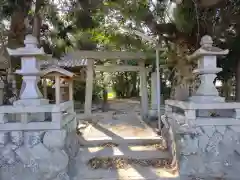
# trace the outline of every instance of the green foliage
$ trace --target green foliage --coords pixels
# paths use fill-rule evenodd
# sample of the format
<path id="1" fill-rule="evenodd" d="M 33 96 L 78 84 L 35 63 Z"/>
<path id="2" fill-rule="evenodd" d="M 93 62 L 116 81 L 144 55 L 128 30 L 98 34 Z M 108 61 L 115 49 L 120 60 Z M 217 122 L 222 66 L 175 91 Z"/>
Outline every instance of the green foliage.
<path id="1" fill-rule="evenodd" d="M 151 27 L 147 27 L 146 18 L 152 15 L 156 21 L 160 23 L 165 22 L 165 15 L 167 7 L 167 1 L 157 1 L 154 5 L 154 10 L 150 10 L 150 1 L 144 0 L 120 0 L 90 1 L 86 0 L 80 1 L 69 1 L 68 9 L 65 13 L 59 9 L 59 4 L 54 4 L 53 1 L 45 0 L 40 12 L 42 16 L 43 23 L 50 26 L 41 32 L 42 41 L 41 44 L 44 44 L 44 48 L 50 52 L 56 57 L 59 57 L 70 49 L 98 50 L 139 51 L 145 52 L 149 57 L 147 61 L 148 66 L 154 67 L 155 61 L 155 53 L 151 46 L 140 38 L 131 34 L 122 32 L 121 28 L 137 29 L 141 31 L 146 30 L 150 31 L 149 34 L 154 34 L 151 31 Z M 139 80 L 136 73 L 130 72 L 125 72 L 123 73 L 113 73 L 111 82 L 118 96 L 124 97 L 137 96 L 139 91 L 138 88 Z M 175 12 L 175 20 L 178 30 L 185 32 L 191 32 L 191 31 L 195 25 L 195 10 L 191 0 L 186 0 L 182 6 L 178 6 Z M 85 87 L 85 83 L 76 83 L 74 98 L 80 101 L 84 101 Z M 11 3 L 16 2 L 13 0 L 2 0 L 0 6 L 0 16 L 3 11 L 2 7 L 7 5 L 8 9 L 5 13 L 4 17 L 9 17 L 15 9 L 11 9 Z M 98 99 L 102 90 L 102 84 L 96 81 L 94 87 L 94 98 Z M 128 64 L 137 65 L 137 61 L 133 59 L 127 62 Z M 28 16 L 34 16 L 34 11 L 32 10 L 28 12 Z M 155 34 L 154 38 L 161 34 L 159 31 L 159 34 Z M 26 0 L 24 1 L 28 2 L 31 0 Z"/>
<path id="2" fill-rule="evenodd" d="M 86 84 L 85 82 L 75 81 L 74 84 L 74 100 L 79 102 L 84 103 L 85 99 L 85 88 Z M 102 92 L 102 88 L 95 80 L 93 87 L 93 102 L 99 102 L 99 99 L 100 101 L 102 95 L 101 92 Z"/>
<path id="3" fill-rule="evenodd" d="M 116 96 L 122 98 L 131 97 L 135 97 L 139 95 L 139 80 L 137 76 L 137 72 L 117 72 L 119 73 L 114 73 L 111 80 L 113 85 L 112 87 L 115 92 L 116 92 Z"/>
<path id="4" fill-rule="evenodd" d="M 173 12 L 174 22 L 177 28 L 180 32 L 191 33 L 193 29 L 196 24 L 196 12 L 194 4 L 192 0 L 185 0 L 179 5 L 177 5 Z"/>
<path id="5" fill-rule="evenodd" d="M 219 73 L 218 74 L 218 79 L 225 81 L 231 78 L 235 75 L 235 69 L 237 62 L 238 60 L 239 62 L 240 53 L 239 49 L 240 43 L 240 35 L 236 36 L 238 37 L 234 37 L 234 39 L 229 45 L 230 52 L 229 53 L 226 57 L 219 58 L 218 61 L 218 67 L 224 68 L 222 69 L 224 70 Z"/>

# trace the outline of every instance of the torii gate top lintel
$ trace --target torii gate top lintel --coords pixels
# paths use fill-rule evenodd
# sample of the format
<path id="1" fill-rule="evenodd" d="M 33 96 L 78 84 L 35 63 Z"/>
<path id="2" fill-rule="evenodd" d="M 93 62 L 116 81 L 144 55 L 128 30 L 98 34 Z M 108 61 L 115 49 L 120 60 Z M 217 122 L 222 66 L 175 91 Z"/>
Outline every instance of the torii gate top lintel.
<path id="1" fill-rule="evenodd" d="M 130 60 L 134 59 L 137 60 L 145 60 L 147 59 L 146 55 L 142 52 L 136 52 L 118 51 L 91 51 L 83 50 L 79 50 L 77 51 L 73 51 L 68 53 L 64 56 L 65 58 L 78 59 L 87 59 L 100 60 L 113 59 Z"/>

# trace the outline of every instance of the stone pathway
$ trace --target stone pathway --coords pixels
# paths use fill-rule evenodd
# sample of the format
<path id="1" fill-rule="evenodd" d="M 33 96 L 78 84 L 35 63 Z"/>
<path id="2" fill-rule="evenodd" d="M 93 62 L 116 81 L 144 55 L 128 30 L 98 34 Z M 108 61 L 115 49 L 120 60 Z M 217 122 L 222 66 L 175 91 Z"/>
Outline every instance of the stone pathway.
<path id="1" fill-rule="evenodd" d="M 92 143 L 96 145 L 97 141 L 100 143 L 112 142 L 113 141 L 118 144 L 120 144 L 128 142 L 128 144 L 135 143 L 136 145 L 139 141 L 139 143 L 147 142 L 149 143 L 158 142 L 163 139 L 162 138 L 158 136 L 156 132 L 155 132 L 141 120 L 140 115 L 139 117 L 136 113 L 120 114 L 114 114 L 114 112 L 109 112 L 111 113 L 104 114 L 98 119 L 93 122 L 90 122 L 87 126 L 82 133 L 81 140 L 83 144 L 90 144 Z"/>
<path id="2" fill-rule="evenodd" d="M 110 112 L 101 113 L 101 112 L 95 114 L 93 118 L 89 120 L 81 121 L 83 129 L 81 129 L 81 135 L 79 135 L 80 142 L 82 146 L 76 159 L 76 170 L 77 174 L 75 180 L 91 180 L 95 179 L 114 180 L 144 180 L 142 179 L 151 180 L 161 180 L 174 179 L 178 178 L 177 174 L 172 174 L 169 169 L 152 167 L 153 166 L 144 166 L 140 164 L 132 164 L 126 168 L 120 169 L 113 168 L 101 169 L 103 168 L 94 169 L 88 165 L 89 160 L 97 157 L 99 160 L 112 158 L 129 159 L 134 159 L 138 161 L 146 161 L 160 159 L 170 159 L 170 154 L 164 148 L 167 144 L 161 136 L 160 136 L 142 120 L 139 114 L 140 110 L 140 105 L 138 101 L 120 100 L 118 101 L 110 101 Z M 115 147 L 103 147 L 102 145 L 109 143 Z M 158 145 L 158 147 L 154 147 L 154 145 Z"/>
<path id="3" fill-rule="evenodd" d="M 74 179 L 77 180 L 173 180 L 177 180 L 178 178 L 177 176 L 167 172 L 166 170 L 159 168 L 160 169 L 137 166 L 132 167 L 128 169 L 121 169 L 117 170 L 111 169 L 107 170 L 99 169 L 94 170 L 84 165 L 78 158 L 77 162 L 78 172 L 77 178 Z"/>

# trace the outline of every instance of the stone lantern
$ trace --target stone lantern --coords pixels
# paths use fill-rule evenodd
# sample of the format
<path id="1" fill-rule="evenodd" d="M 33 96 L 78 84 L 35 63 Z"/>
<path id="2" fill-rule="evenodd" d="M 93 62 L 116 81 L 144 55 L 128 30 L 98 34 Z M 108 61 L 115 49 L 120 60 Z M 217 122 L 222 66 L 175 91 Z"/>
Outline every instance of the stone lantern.
<path id="1" fill-rule="evenodd" d="M 39 65 L 37 61 L 37 56 L 41 56 L 45 55 L 43 48 L 38 48 L 37 45 L 38 43 L 36 38 L 32 35 L 27 35 L 24 41 L 25 47 L 23 47 L 15 49 L 11 49 L 7 48 L 7 50 L 10 56 L 21 57 L 21 68 L 20 70 L 16 70 L 16 73 L 22 75 L 23 80 L 20 97 L 20 100 L 14 102 L 14 105 L 35 105 L 48 104 L 48 100 L 47 99 L 43 99 L 43 97 L 38 87 L 38 82 L 40 79 L 41 72 L 40 71 Z"/>
<path id="2" fill-rule="evenodd" d="M 200 78 L 201 82 L 201 83 L 195 94 L 190 99 L 190 101 L 197 103 L 206 103 L 219 102 L 223 102 L 226 100 L 222 97 L 220 97 L 218 92 L 213 82 L 216 77 L 216 73 L 222 71 L 222 68 L 219 68 L 215 65 L 217 65 L 217 56 L 227 55 L 229 51 L 227 50 L 223 50 L 219 48 L 213 46 L 213 41 L 211 37 L 207 35 L 206 35 L 204 36 L 203 36 L 200 43 L 201 47 L 190 56 L 187 58 L 192 59 L 198 59 L 198 65 L 197 69 L 194 70 L 194 73 L 198 74 Z"/>

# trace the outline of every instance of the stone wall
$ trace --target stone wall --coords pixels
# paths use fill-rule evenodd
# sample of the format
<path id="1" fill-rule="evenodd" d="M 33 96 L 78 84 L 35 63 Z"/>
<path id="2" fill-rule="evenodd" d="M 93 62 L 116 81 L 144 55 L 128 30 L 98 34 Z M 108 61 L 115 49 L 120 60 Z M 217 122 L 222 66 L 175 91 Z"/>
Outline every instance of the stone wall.
<path id="1" fill-rule="evenodd" d="M 32 180 L 69 180 L 68 171 L 71 160 L 76 154 L 79 148 L 78 141 L 76 135 L 76 133 L 65 130 L 48 130 L 46 131 L 23 131 L 1 132 L 0 135 L 0 179 L 3 180 L 17 179 L 21 180 L 25 179 Z"/>
<path id="2" fill-rule="evenodd" d="M 166 103 L 165 110 L 165 115 L 161 117 L 165 125 L 165 135 L 168 139 L 170 153 L 172 153 L 173 161 L 177 160 L 177 163 L 181 177 L 192 177 L 192 176 L 201 178 L 205 180 L 207 179 L 222 178 L 228 180 L 239 180 L 240 154 L 240 117 L 239 115 L 240 103 L 220 103 L 202 104 L 183 101 L 174 101 L 170 100 L 165 102 Z M 213 116 L 208 112 L 213 112 L 217 115 Z M 181 109 L 181 112 L 175 110 L 175 108 Z"/>
<path id="3" fill-rule="evenodd" d="M 181 134 L 179 139 L 177 143 L 180 145 L 180 160 L 179 158 L 180 166 L 180 173 L 186 175 L 197 175 L 201 177 L 207 176 L 216 177 L 224 177 L 228 179 L 239 179 L 240 155 L 240 126 L 200 126 L 195 128 L 196 132 L 192 134 Z"/>
<path id="4" fill-rule="evenodd" d="M 179 154 L 180 156 L 178 144 L 177 142 L 178 140 L 178 134 L 176 134 L 176 131 L 172 125 L 170 124 L 168 119 L 166 115 L 162 115 L 161 118 L 161 119 L 164 124 L 162 131 L 162 133 L 161 133 L 164 139 L 166 140 L 167 144 L 167 148 L 171 155 L 171 165 L 172 169 L 178 171 L 179 165 Z"/>

